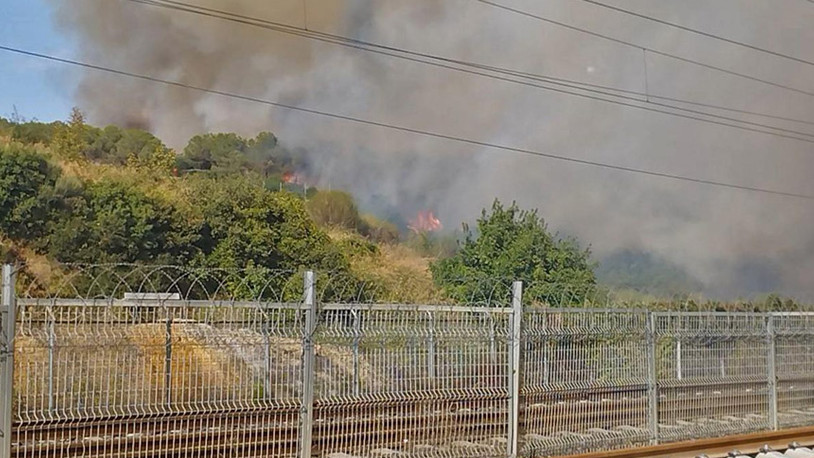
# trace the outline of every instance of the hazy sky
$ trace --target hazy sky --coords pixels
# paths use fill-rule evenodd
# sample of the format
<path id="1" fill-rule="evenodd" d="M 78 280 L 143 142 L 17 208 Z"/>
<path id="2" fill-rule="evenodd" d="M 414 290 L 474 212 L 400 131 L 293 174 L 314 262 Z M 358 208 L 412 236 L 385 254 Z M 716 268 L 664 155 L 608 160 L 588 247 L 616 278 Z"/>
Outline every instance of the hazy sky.
<path id="1" fill-rule="evenodd" d="M 8 113 L 14 103 L 22 115 L 50 119 L 63 116 L 76 103 L 97 123 L 113 122 L 147 127 L 172 145 L 181 147 L 189 136 L 204 131 L 236 131 L 250 136 L 260 130 L 274 130 L 287 146 L 307 148 L 312 177 L 322 186 L 350 189 L 367 208 L 393 208 L 410 215 L 422 208 L 436 210 L 447 228 L 473 218 L 496 197 L 539 209 L 552 228 L 590 241 L 599 257 L 621 248 L 646 249 L 677 262 L 705 282 L 709 291 L 734 294 L 777 289 L 798 294 L 810 292 L 814 274 L 814 202 L 710 187 L 593 168 L 368 127 L 206 95 L 72 70 L 0 53 L 0 100 L 0 113 Z M 147 74 L 333 112 L 506 145 L 625 166 L 799 193 L 814 194 L 814 144 L 692 121 L 423 66 L 235 24 L 113 0 L 1 0 L 0 43 L 67 56 Z M 612 43 L 489 7 L 474 0 L 308 0 L 309 28 L 476 62 L 639 91 L 645 89 L 643 50 Z M 504 4 L 663 51 L 814 92 L 814 66 L 775 57 L 605 10 L 578 0 L 498 0 Z M 814 4 L 804 0 L 606 0 L 637 11 L 814 61 Z M 652 93 L 814 121 L 814 98 L 654 55 L 647 54 L 647 89 Z M 303 0 L 195 0 L 199 4 L 296 25 L 303 24 Z M 814 133 L 814 126 L 752 117 L 744 119 Z"/>

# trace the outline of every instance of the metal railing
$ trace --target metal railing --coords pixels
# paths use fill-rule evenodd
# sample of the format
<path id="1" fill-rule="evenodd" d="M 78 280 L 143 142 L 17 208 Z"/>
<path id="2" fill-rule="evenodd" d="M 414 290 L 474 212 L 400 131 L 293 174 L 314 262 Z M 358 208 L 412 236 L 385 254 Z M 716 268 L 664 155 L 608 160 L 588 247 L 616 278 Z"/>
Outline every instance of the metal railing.
<path id="1" fill-rule="evenodd" d="M 29 285 L 14 292 L 14 271 L 4 266 L 0 344 L 1 457 L 68 456 L 334 456 L 542 456 L 616 448 L 814 424 L 814 315 L 806 313 L 650 312 L 646 310 L 524 307 L 522 283 L 509 286 L 510 296 L 474 306 L 381 304 L 341 292 L 336 282 L 322 281 L 310 272 L 281 274 L 267 280 L 240 271 L 216 276 L 211 272 L 153 270 L 148 274 L 108 270 L 89 279 L 53 280 L 62 284 L 50 290 Z"/>

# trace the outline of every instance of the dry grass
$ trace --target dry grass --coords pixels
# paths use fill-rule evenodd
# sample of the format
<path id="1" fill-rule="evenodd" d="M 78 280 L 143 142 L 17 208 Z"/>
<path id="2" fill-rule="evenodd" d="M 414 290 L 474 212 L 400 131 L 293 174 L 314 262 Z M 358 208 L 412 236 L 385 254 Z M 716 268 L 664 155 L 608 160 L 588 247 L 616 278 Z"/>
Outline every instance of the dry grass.
<path id="1" fill-rule="evenodd" d="M 53 369 L 49 369 L 49 343 L 46 331 L 29 324 L 15 341 L 15 408 L 22 419 L 36 419 L 48 416 L 49 375 L 53 370 L 55 413 L 62 416 L 123 414 L 137 411 L 160 411 L 166 407 L 168 377 L 170 382 L 170 398 L 174 408 L 196 409 L 215 404 L 223 406 L 254 405 L 258 403 L 293 404 L 299 403 L 302 348 L 300 338 L 270 337 L 266 348 L 265 336 L 248 329 L 221 328 L 197 323 L 172 324 L 171 329 L 171 359 L 167 375 L 167 328 L 165 322 L 133 325 L 56 325 Z M 352 351 L 341 344 L 323 344 L 315 346 L 316 364 L 315 381 L 317 392 L 327 396 L 348 395 L 348 381 L 353 380 L 354 360 Z M 360 383 L 371 386 L 379 379 L 363 356 L 357 362 Z"/>
<path id="2" fill-rule="evenodd" d="M 18 275 L 17 285 L 18 293 L 23 296 L 36 296 L 44 292 L 47 285 L 52 285 L 60 283 L 58 279 L 62 273 L 55 262 L 44 255 L 38 253 L 22 244 L 13 241 L 0 235 L 0 252 L 6 252 L 12 263 L 20 263 L 22 266 L 22 270 Z"/>
<path id="3" fill-rule="evenodd" d="M 23 143 L 13 139 L 7 136 L 0 136 L 0 146 L 16 146 L 29 149 L 32 149 L 37 152 L 46 156 L 51 157 L 51 150 L 47 146 L 40 144 L 35 144 Z"/>
<path id="4" fill-rule="evenodd" d="M 414 250 L 402 245 L 381 245 L 378 257 L 357 260 L 354 268 L 369 273 L 375 281 L 383 285 L 391 295 L 389 301 L 413 303 L 437 303 L 441 298 L 432 279 L 429 269 L 429 264 L 433 259 L 420 257 Z"/>
<path id="5" fill-rule="evenodd" d="M 425 304 L 437 303 L 441 300 L 441 296 L 434 283 L 429 269 L 429 265 L 433 258 L 424 257 L 408 246 L 400 244 L 376 244 L 377 249 L 375 253 L 362 252 L 358 253 L 350 253 L 352 269 L 357 275 L 375 285 L 380 292 L 375 299 L 382 302 L 420 303 Z M 356 239 L 365 240 L 362 236 L 355 233 L 332 228 L 327 230 L 329 235 L 334 241 L 339 242 Z"/>

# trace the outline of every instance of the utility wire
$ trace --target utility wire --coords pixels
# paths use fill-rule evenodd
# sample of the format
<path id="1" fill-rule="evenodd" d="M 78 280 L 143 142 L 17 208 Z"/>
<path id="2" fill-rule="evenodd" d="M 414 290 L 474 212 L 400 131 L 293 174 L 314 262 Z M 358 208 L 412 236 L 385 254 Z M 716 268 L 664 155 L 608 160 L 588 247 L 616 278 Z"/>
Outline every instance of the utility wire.
<path id="1" fill-rule="evenodd" d="M 525 72 L 449 58 L 360 40 L 301 28 L 267 20 L 173 0 L 126 0 L 131 2 L 166 8 L 217 18 L 268 29 L 301 37 L 345 46 L 349 43 L 359 45 L 350 47 L 375 53 L 377 52 L 368 47 L 419 57 L 516 76 L 541 80 L 552 84 L 556 84 L 564 82 L 587 87 L 606 89 L 618 92 L 641 96 L 645 98 L 648 94 L 617 88 Z M 656 98 L 715 109 L 800 123 L 814 125 L 814 121 L 810 121 L 743 110 L 692 101 L 660 95 L 649 94 L 651 98 Z M 419 62 L 400 55 L 378 52 L 389 56 Z M 671 108 L 678 109 L 682 108 L 673 106 Z M 587 91 L 590 89 L 578 88 Z"/>
<path id="2" fill-rule="evenodd" d="M 552 24 L 619 44 L 639 49 L 645 49 L 649 52 L 657 55 L 674 59 L 680 61 L 753 81 L 810 96 L 814 96 L 814 92 L 801 89 L 731 70 L 673 54 L 656 50 L 651 48 L 627 41 L 619 39 L 593 31 L 558 21 L 488 0 L 476 0 L 482 3 L 517 14 Z"/>
<path id="3" fill-rule="evenodd" d="M 432 55 L 318 32 L 308 31 L 295 27 L 255 18 L 170 0 L 125 0 L 135 3 L 176 10 L 258 27 L 334 44 L 437 67 L 565 94 L 682 118 L 800 141 L 814 143 L 814 134 L 768 125 L 653 101 L 643 100 L 633 97 L 582 87 L 577 83 L 571 85 L 547 77 Z M 445 64 L 454 64 L 514 76 L 518 76 L 585 92 L 627 100 L 637 103 L 630 103 L 533 83 L 493 75 Z M 635 104 L 642 103 L 656 107 L 666 108 L 667 110 Z M 422 58 L 445 62 L 441 64 L 424 60 Z M 743 126 L 738 124 L 746 124 L 757 128 Z M 678 113 L 668 110 L 676 110 L 687 114 Z M 707 119 L 702 117 L 716 118 Z"/>
<path id="4" fill-rule="evenodd" d="M 753 45 L 747 43 L 685 26 L 658 18 L 604 3 L 596 0 L 581 0 L 587 3 L 621 13 L 647 20 L 706 37 L 715 39 L 752 50 L 787 59 L 804 64 L 814 66 L 814 62 L 786 54 Z"/>
<path id="5" fill-rule="evenodd" d="M 329 38 L 359 45 L 392 51 L 486 70 L 538 79 L 555 84 L 559 82 L 564 82 L 584 86 L 603 89 L 645 97 L 656 98 L 709 108 L 786 121 L 814 125 L 814 121 L 804 120 L 733 108 L 655 94 L 647 94 L 643 92 L 593 84 L 585 82 L 560 78 L 547 75 L 541 75 L 460 60 L 383 45 L 351 38 L 288 25 L 263 19 L 191 4 L 173 0 L 129 0 L 139 3 L 197 13 L 202 14 L 198 11 L 190 11 L 194 9 L 259 23 L 250 25 L 258 26 L 262 25 L 273 30 L 284 33 L 305 32 L 309 35 L 298 35 L 305 38 L 320 40 L 316 37 Z M 220 16 L 220 19 L 231 19 Z"/>
<path id="6" fill-rule="evenodd" d="M 583 159 L 493 143 L 457 136 L 372 120 L 268 100 L 246 95 L 189 84 L 128 71 L 40 53 L 0 44 L 0 50 L 8 52 L 94 70 L 111 74 L 220 96 L 224 97 L 267 105 L 283 109 L 299 112 L 402 132 L 451 141 L 476 146 L 583 165 L 598 168 L 613 170 L 705 185 L 810 200 L 814 200 L 814 195 L 783 191 L 674 174 Z"/>
<path id="7" fill-rule="evenodd" d="M 732 112 L 747 115 L 803 124 L 814 125 L 813 121 L 746 110 L 678 98 L 641 91 L 637 91 L 610 86 L 596 84 L 551 76 L 504 69 L 500 71 L 501 67 L 496 67 L 482 66 L 486 69 L 496 69 L 492 71 L 503 73 L 504 72 L 531 79 L 548 82 L 555 84 L 562 82 L 585 87 L 602 89 L 641 97 L 641 102 L 647 102 L 646 97 L 664 100 L 719 110 Z"/>

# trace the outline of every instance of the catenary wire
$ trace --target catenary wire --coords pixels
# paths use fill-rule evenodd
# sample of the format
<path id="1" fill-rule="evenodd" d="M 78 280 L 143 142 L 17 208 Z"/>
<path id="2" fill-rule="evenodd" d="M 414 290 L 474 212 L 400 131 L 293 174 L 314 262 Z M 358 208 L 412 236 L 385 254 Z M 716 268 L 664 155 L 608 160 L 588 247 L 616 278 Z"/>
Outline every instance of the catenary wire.
<path id="1" fill-rule="evenodd" d="M 747 110 L 734 108 L 720 105 L 688 100 L 659 94 L 620 88 L 616 87 L 550 76 L 511 70 L 504 70 L 526 78 L 549 82 L 553 83 L 560 82 L 623 93 L 641 97 L 641 99 L 633 99 L 643 102 L 650 103 L 647 99 L 659 99 L 684 104 L 697 106 L 747 115 L 810 125 L 814 125 L 814 121 Z M 490 68 L 486 66 L 483 68 Z"/>
<path id="2" fill-rule="evenodd" d="M 814 66 L 814 62 L 754 45 L 711 33 L 695 29 L 679 24 L 671 22 L 655 17 L 647 15 L 613 5 L 608 4 L 595 0 L 581 0 L 584 2 L 607 9 L 672 27 L 681 30 L 746 48 L 752 50 L 787 59 L 804 64 Z"/>
<path id="3" fill-rule="evenodd" d="M 656 94 L 630 90 L 544 75 L 536 74 L 449 58 L 365 41 L 339 35 L 326 33 L 263 19 L 191 4 L 174 0 L 130 0 L 140 3 L 166 7 L 173 5 L 179 7 L 194 8 L 199 10 L 257 22 L 285 29 L 285 30 L 274 29 L 275 31 L 288 33 L 292 30 L 308 32 L 309 36 L 302 37 L 313 39 L 318 36 L 345 41 L 351 43 L 413 55 L 497 72 L 516 75 L 544 80 L 553 83 L 562 82 L 603 89 L 645 97 L 656 98 L 720 110 L 792 122 L 814 125 L 814 121 L 803 120 L 794 118 L 738 109 L 712 104 L 699 102 Z"/>
<path id="4" fill-rule="evenodd" d="M 748 131 L 806 142 L 814 144 L 814 134 L 745 120 L 667 104 L 650 100 L 642 100 L 635 97 L 600 91 L 583 87 L 576 83 L 571 85 L 536 75 L 453 59 L 360 41 L 338 36 L 305 30 L 268 21 L 170 0 L 125 0 L 135 3 L 171 9 L 268 29 L 307 38 L 371 52 L 405 60 L 536 88 L 647 111 Z M 627 102 L 531 83 L 423 60 L 408 56 L 417 56 L 450 63 L 483 69 L 498 73 L 536 80 L 580 91 L 627 100 Z M 682 112 L 665 111 L 654 106 Z M 365 46 L 370 46 L 386 50 L 370 49 Z M 650 106 L 644 106 L 629 102 L 643 103 Z M 709 120 L 698 116 L 713 118 Z M 747 127 L 741 124 L 755 127 Z"/>
<path id="5" fill-rule="evenodd" d="M 638 91 L 568 79 L 564 78 L 538 74 L 475 63 L 451 60 L 453 62 L 504 74 L 511 75 L 558 85 L 565 85 L 564 83 L 576 86 L 578 89 L 603 94 L 588 88 L 594 88 L 641 97 L 623 97 L 627 99 L 645 103 L 656 104 L 649 99 L 659 99 L 691 105 L 754 116 L 804 124 L 814 125 L 813 121 L 740 109 L 707 103 L 694 101 L 663 95 L 657 93 Z M 675 109 L 681 109 L 681 107 L 670 105 L 662 105 Z M 617 94 L 609 94 L 618 97 L 622 97 Z"/>
<path id="6" fill-rule="evenodd" d="M 638 49 L 644 49 L 650 53 L 680 61 L 753 81 L 810 96 L 814 96 L 814 92 L 775 82 L 743 73 L 738 72 L 721 67 L 701 62 L 696 60 L 683 57 L 670 53 L 660 51 L 627 41 L 616 38 L 587 29 L 551 19 L 489 0 L 477 0 L 481 3 L 513 13 L 552 24 L 609 41 L 626 46 Z"/>
<path id="7" fill-rule="evenodd" d="M 814 200 L 814 195 L 783 191 L 674 174 L 566 156 L 534 150 L 504 145 L 458 136 L 377 121 L 263 99 L 231 92 L 198 86 L 180 82 L 89 63 L 36 52 L 0 44 L 0 50 L 103 72 L 110 74 L 197 91 L 234 99 L 263 104 L 289 110 L 371 126 L 482 147 L 577 164 L 593 167 L 656 177 L 705 185 L 808 200 Z"/>
<path id="8" fill-rule="evenodd" d="M 535 79 L 553 84 L 565 83 L 608 90 L 645 97 L 655 98 L 739 113 L 800 123 L 814 125 L 814 121 L 805 120 L 731 108 L 718 105 L 702 103 L 656 94 L 649 94 L 642 92 L 629 90 L 525 72 L 449 58 L 360 40 L 342 36 L 315 31 L 258 18 L 172 0 L 126 0 L 132 2 L 173 9 L 218 18 L 269 29 L 279 32 L 291 34 L 305 38 L 328 42 L 347 47 L 349 42 L 363 47 L 351 46 L 364 51 L 377 52 L 369 47 L 450 63 L 531 79 Z M 393 57 L 405 59 L 403 56 L 386 53 L 379 53 Z M 580 86 L 578 89 L 590 92 L 592 90 Z M 647 102 L 646 99 L 629 98 L 641 102 Z M 416 62 L 432 65 L 432 63 L 407 59 Z M 682 107 L 668 106 L 674 110 Z M 716 116 L 713 114 L 705 113 L 705 115 Z M 769 128 L 774 128 L 774 126 L 763 126 Z M 798 133 L 802 135 L 809 135 L 805 133 Z M 612 96 L 619 97 L 618 93 Z M 216 14 L 221 16 L 212 16 Z"/>

